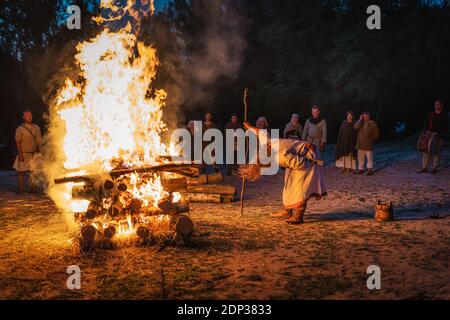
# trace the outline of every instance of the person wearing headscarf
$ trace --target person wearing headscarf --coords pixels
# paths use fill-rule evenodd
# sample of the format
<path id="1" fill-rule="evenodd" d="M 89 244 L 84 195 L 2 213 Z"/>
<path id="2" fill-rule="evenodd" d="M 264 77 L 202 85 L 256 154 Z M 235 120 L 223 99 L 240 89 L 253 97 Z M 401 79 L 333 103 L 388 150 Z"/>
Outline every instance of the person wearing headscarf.
<path id="1" fill-rule="evenodd" d="M 300 118 L 298 114 L 293 114 L 292 113 L 290 122 L 286 124 L 284 131 L 283 137 L 286 139 L 301 140 L 302 134 L 302 127 L 300 123 Z"/>
<path id="2" fill-rule="evenodd" d="M 266 129 L 266 131 L 269 127 L 269 126 L 268 122 L 266 118 L 262 116 L 260 116 L 257 120 L 255 124 L 256 128 L 261 129 Z"/>
<path id="3" fill-rule="evenodd" d="M 338 135 L 336 147 L 336 167 L 341 168 L 343 173 L 347 172 L 351 172 L 356 169 L 356 156 L 355 151 L 357 132 L 354 126 L 354 115 L 352 111 L 348 111 L 346 120 L 342 122 Z"/>

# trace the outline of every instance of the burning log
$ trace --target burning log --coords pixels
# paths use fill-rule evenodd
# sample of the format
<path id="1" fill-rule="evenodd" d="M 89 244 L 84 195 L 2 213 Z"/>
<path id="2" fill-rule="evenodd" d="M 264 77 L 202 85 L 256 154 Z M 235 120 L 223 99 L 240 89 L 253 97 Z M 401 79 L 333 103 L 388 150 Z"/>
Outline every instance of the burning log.
<path id="1" fill-rule="evenodd" d="M 180 215 L 173 219 L 172 222 L 177 233 L 182 239 L 185 243 L 189 243 L 194 232 L 194 225 L 192 221 L 189 217 L 182 215 Z"/>
<path id="2" fill-rule="evenodd" d="M 131 208 L 131 212 L 133 213 L 137 213 L 141 209 L 143 202 L 142 200 L 135 198 L 132 201 Z"/>
<path id="3" fill-rule="evenodd" d="M 195 177 L 199 175 L 199 166 L 190 163 L 184 164 L 170 163 L 172 164 L 163 164 L 152 166 L 137 168 L 124 169 L 107 172 L 104 174 L 109 174 L 112 178 L 116 178 L 126 174 L 137 173 L 139 174 L 151 172 L 171 172 L 179 174 L 184 176 Z M 77 176 L 65 177 L 54 179 L 54 184 L 62 184 L 72 182 L 89 182 L 97 180 L 101 175 L 99 174 L 90 174 L 86 175 L 81 175 Z"/>
<path id="4" fill-rule="evenodd" d="M 149 238 L 151 234 L 150 230 L 146 225 L 140 224 L 142 225 L 138 225 L 136 229 L 136 233 L 141 239 L 145 240 Z"/>
<path id="5" fill-rule="evenodd" d="M 121 202 L 119 201 L 117 201 L 113 203 L 108 210 L 108 214 L 113 218 L 119 218 L 123 213 L 123 206 Z"/>
<path id="6" fill-rule="evenodd" d="M 91 202 L 88 207 L 85 214 L 86 218 L 90 219 L 94 219 L 98 214 L 98 206 L 95 202 Z"/>
<path id="7" fill-rule="evenodd" d="M 105 238 L 110 239 L 114 236 L 116 232 L 116 228 L 110 224 L 103 229 L 103 234 Z"/>
<path id="8" fill-rule="evenodd" d="M 234 196 L 236 192 L 236 190 L 234 186 L 228 185 L 215 185 L 211 184 L 211 185 L 207 184 L 209 185 L 188 186 L 187 188 L 187 192 L 190 193 L 195 193 L 214 194 L 227 195 Z"/>
<path id="9" fill-rule="evenodd" d="M 121 192 L 126 192 L 128 188 L 127 184 L 125 183 L 120 183 L 118 186 L 118 190 Z"/>
<path id="10" fill-rule="evenodd" d="M 84 241 L 88 242 L 86 243 L 90 243 L 94 242 L 97 235 L 97 230 L 94 226 L 89 224 L 90 225 L 84 225 L 81 229 L 81 235 Z"/>
<path id="11" fill-rule="evenodd" d="M 106 180 L 103 185 L 105 190 L 111 190 L 113 189 L 115 185 L 113 181 L 111 180 Z"/>
<path id="12" fill-rule="evenodd" d="M 161 214 L 168 214 L 175 215 L 177 214 L 189 212 L 189 204 L 184 202 L 173 203 L 170 199 L 162 199 L 158 204 L 158 208 L 162 211 Z"/>
<path id="13" fill-rule="evenodd" d="M 79 200 L 85 200 L 98 201 L 100 196 L 100 193 L 98 189 L 92 186 L 88 185 L 77 185 L 72 187 L 72 199 Z"/>

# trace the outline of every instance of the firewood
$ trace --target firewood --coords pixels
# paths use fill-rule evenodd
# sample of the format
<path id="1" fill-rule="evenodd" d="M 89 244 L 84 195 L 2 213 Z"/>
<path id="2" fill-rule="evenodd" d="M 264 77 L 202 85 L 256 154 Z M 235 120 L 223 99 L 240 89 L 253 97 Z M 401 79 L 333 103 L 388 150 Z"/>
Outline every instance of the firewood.
<path id="1" fill-rule="evenodd" d="M 178 216 L 176 216 L 172 223 L 174 222 L 174 228 L 179 236 L 181 236 L 182 240 L 186 243 L 189 243 L 194 232 L 194 225 L 192 221 L 189 217 L 182 215 Z"/>
<path id="2" fill-rule="evenodd" d="M 94 219 L 98 214 L 98 206 L 95 202 L 91 202 L 88 207 L 85 214 L 86 218 L 90 219 Z"/>
<path id="3" fill-rule="evenodd" d="M 107 181 L 106 179 L 103 185 L 106 190 L 111 190 L 113 189 L 115 184 L 114 183 L 113 181 L 108 179 Z"/>
<path id="4" fill-rule="evenodd" d="M 106 226 L 103 230 L 103 233 L 104 237 L 108 238 L 109 239 L 110 239 L 115 235 L 116 231 L 115 227 L 111 225 Z"/>
<path id="5" fill-rule="evenodd" d="M 214 184 L 223 180 L 223 175 L 219 172 L 216 173 L 207 175 L 207 184 Z"/>
<path id="6" fill-rule="evenodd" d="M 162 200 L 158 202 L 158 208 L 162 210 L 165 213 L 169 213 L 171 210 L 173 206 L 171 201 L 168 199 L 162 199 Z"/>
<path id="7" fill-rule="evenodd" d="M 161 183 L 165 191 L 170 192 L 177 192 L 181 191 L 186 190 L 187 186 L 187 179 L 183 177 L 179 178 L 162 179 Z"/>
<path id="8" fill-rule="evenodd" d="M 95 227 L 91 225 L 86 225 L 81 228 L 81 234 L 83 239 L 87 242 L 92 242 L 95 240 L 97 233 L 97 231 Z"/>
<path id="9" fill-rule="evenodd" d="M 72 199 L 77 200 L 88 200 L 97 201 L 99 198 L 99 190 L 96 188 L 90 185 L 77 185 L 73 186 L 71 191 L 72 197 Z"/>
<path id="10" fill-rule="evenodd" d="M 219 194 L 211 194 L 199 193 L 195 193 L 185 192 L 187 193 L 183 193 L 183 197 L 189 201 L 194 202 L 214 203 L 221 203 L 221 195 Z"/>
<path id="11" fill-rule="evenodd" d="M 65 177 L 54 179 L 54 184 L 62 184 L 72 182 L 90 182 L 95 181 L 101 176 L 105 174 L 109 174 L 113 178 L 117 178 L 123 175 L 134 173 L 140 174 L 144 173 L 153 172 L 172 172 L 177 173 L 184 176 L 193 177 L 197 177 L 199 174 L 199 166 L 193 163 L 168 163 L 166 164 L 161 164 L 153 166 L 115 170 L 109 172 L 94 174 L 81 175 L 75 176 Z"/>
<path id="12" fill-rule="evenodd" d="M 222 195 L 221 198 L 221 202 L 224 203 L 230 203 L 234 201 L 234 196 L 228 195 Z"/>
<path id="13" fill-rule="evenodd" d="M 207 184 L 209 185 L 188 186 L 187 188 L 187 192 L 192 193 L 216 194 L 227 195 L 231 195 L 231 196 L 235 195 L 236 191 L 235 187 L 230 185 L 221 185 Z"/>
<path id="14" fill-rule="evenodd" d="M 127 190 L 128 188 L 126 184 L 124 183 L 120 183 L 118 186 L 118 190 L 122 192 L 128 191 Z"/>
<path id="15" fill-rule="evenodd" d="M 200 185 L 207 184 L 207 178 L 206 174 L 203 174 L 195 178 L 186 178 L 188 186 L 191 185 Z"/>
<path id="16" fill-rule="evenodd" d="M 148 227 L 144 225 L 140 224 L 142 225 L 138 225 L 136 229 L 136 232 L 139 237 L 145 240 L 146 238 L 147 240 L 150 236 L 150 231 Z"/>

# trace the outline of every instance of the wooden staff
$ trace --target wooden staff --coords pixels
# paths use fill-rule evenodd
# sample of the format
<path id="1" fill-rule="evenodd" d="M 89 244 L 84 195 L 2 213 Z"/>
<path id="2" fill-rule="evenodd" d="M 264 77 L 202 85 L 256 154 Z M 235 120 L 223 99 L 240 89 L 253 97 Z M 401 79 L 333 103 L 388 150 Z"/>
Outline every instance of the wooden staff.
<path id="1" fill-rule="evenodd" d="M 241 191 L 240 198 L 241 211 L 241 215 L 243 214 L 244 206 L 244 197 L 246 184 L 246 180 L 245 177 L 242 177 Z M 247 101 L 248 95 L 248 88 L 245 88 L 244 91 L 244 95 L 243 99 L 244 105 L 244 123 L 248 122 L 247 121 L 247 117 L 248 105 Z M 248 143 L 246 143 L 245 156 L 245 161 L 247 160 L 248 152 Z"/>

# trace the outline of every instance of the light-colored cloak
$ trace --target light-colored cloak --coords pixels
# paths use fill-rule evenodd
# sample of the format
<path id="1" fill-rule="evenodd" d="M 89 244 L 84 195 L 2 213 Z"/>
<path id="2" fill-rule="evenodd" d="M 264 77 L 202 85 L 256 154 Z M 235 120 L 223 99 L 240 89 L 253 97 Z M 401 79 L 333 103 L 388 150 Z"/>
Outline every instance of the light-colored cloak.
<path id="1" fill-rule="evenodd" d="M 308 200 L 312 197 L 319 199 L 327 193 L 324 175 L 324 170 L 323 166 L 317 165 L 306 159 L 321 160 L 319 148 L 315 147 L 307 142 L 303 141 L 287 139 L 278 139 L 272 138 L 270 140 L 272 157 L 273 155 L 280 166 L 286 168 L 283 191 L 283 203 L 285 207 L 289 209 L 297 207 Z M 264 145 L 265 136 L 260 135 L 260 140 Z"/>

